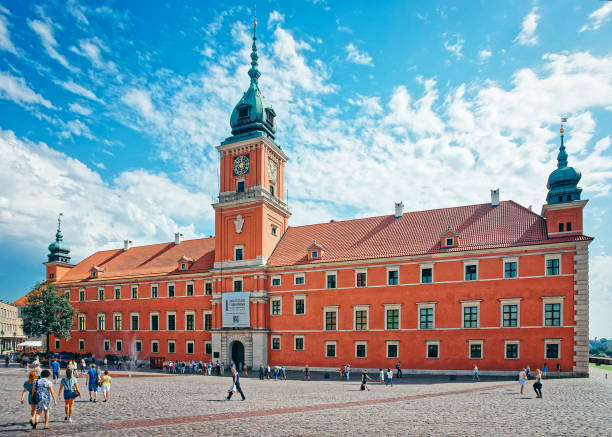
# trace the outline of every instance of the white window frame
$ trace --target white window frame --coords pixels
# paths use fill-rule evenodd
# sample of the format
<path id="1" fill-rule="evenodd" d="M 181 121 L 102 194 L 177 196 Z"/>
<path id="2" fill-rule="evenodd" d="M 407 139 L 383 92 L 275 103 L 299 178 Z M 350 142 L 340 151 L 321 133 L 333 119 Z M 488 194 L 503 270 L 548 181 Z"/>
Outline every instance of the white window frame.
<path id="1" fill-rule="evenodd" d="M 115 342 L 115 351 L 119 352 L 123 352 L 123 347 L 122 349 L 123 344 L 122 339 L 116 339 Z M 121 346 L 119 349 L 118 345 L 121 344 Z"/>
<path id="2" fill-rule="evenodd" d="M 480 359 L 480 360 L 484 359 L 484 345 L 483 347 L 484 341 L 482 340 L 468 340 L 468 349 L 467 353 L 468 359 Z M 479 358 L 472 358 L 471 355 L 471 346 L 474 345 L 478 345 L 478 343 L 481 347 L 481 357 Z"/>
<path id="3" fill-rule="evenodd" d="M 110 351 L 110 339 L 103 339 L 103 351 Z M 108 348 L 107 346 L 108 344 Z"/>
<path id="4" fill-rule="evenodd" d="M 212 330 L 213 329 L 212 316 L 212 310 L 204 310 L 203 313 L 203 326 L 202 330 L 204 331 L 208 331 L 206 329 L 206 316 L 209 315 L 211 316 L 211 325 L 210 329 Z"/>
<path id="5" fill-rule="evenodd" d="M 395 286 L 400 285 L 400 271 L 399 266 L 388 266 L 390 267 L 386 267 L 386 283 L 385 281 L 386 286 Z M 389 284 L 389 273 L 393 271 L 397 271 L 397 284 Z"/>
<path id="6" fill-rule="evenodd" d="M 102 287 L 100 288 L 98 288 L 98 301 L 104 301 L 104 292 L 106 290 Z M 100 296 L 102 296 L 101 300 L 100 297 Z"/>
<path id="7" fill-rule="evenodd" d="M 305 285 L 305 275 L 304 273 L 300 273 L 298 274 L 294 274 L 294 285 Z M 303 278 L 303 282 L 302 284 L 298 284 L 297 282 L 297 278 Z"/>
<path id="8" fill-rule="evenodd" d="M 159 340 L 151 340 L 151 344 L 150 347 L 151 353 L 159 353 Z M 153 344 L 156 344 L 157 346 L 157 351 L 154 351 Z"/>
<path id="9" fill-rule="evenodd" d="M 339 330 L 339 306 L 324 306 L 323 309 L 323 331 L 328 332 L 335 332 Z M 336 314 L 336 329 L 332 330 L 327 330 L 326 327 L 326 313 L 328 312 L 335 312 Z"/>
<path id="10" fill-rule="evenodd" d="M 337 358 L 338 354 L 337 347 L 337 341 L 325 341 L 325 346 L 324 344 L 325 349 L 324 351 L 326 359 L 327 358 Z M 334 352 L 335 352 L 333 356 L 328 355 L 328 345 L 333 345 L 334 347 Z"/>
<path id="11" fill-rule="evenodd" d="M 205 280 L 204 283 L 204 294 L 205 296 L 209 295 L 212 296 L 212 292 L 213 284 L 212 286 L 213 282 L 210 280 Z M 208 295 L 206 291 L 207 285 L 208 284 L 212 285 L 211 286 L 211 293 L 209 294 Z"/>
<path id="12" fill-rule="evenodd" d="M 176 340 L 168 340 L 167 344 L 168 346 L 167 350 L 169 354 L 172 353 L 176 354 L 177 353 L 176 348 Z M 175 352 L 171 352 L 170 350 L 170 346 L 172 343 L 174 351 Z"/>
<path id="13" fill-rule="evenodd" d="M 514 339 L 510 340 L 504 340 L 504 359 L 514 360 L 516 359 L 520 359 L 520 340 L 518 339 Z M 510 344 L 515 344 L 518 346 L 517 349 L 517 357 L 515 358 L 509 358 L 507 355 L 507 345 L 512 345 Z"/>
<path id="14" fill-rule="evenodd" d="M 422 330 L 427 331 L 432 330 L 436 328 L 436 306 L 437 302 L 417 302 L 417 330 Z M 433 316 L 432 324 L 432 328 L 420 328 L 420 315 L 421 309 L 427 309 L 432 307 L 433 311 L 432 318 Z M 463 309 L 462 312 L 463 315 Z M 462 325 L 463 327 L 463 322 Z"/>
<path id="15" fill-rule="evenodd" d="M 246 192 L 246 181 L 245 177 L 236 177 L 235 182 L 235 189 L 238 194 L 238 186 L 241 181 L 244 185 L 244 191 L 240 193 Z"/>
<path id="16" fill-rule="evenodd" d="M 281 316 L 282 314 L 282 297 L 280 296 L 270 297 L 270 315 L 273 316 Z M 273 311 L 273 302 L 276 302 L 274 301 L 279 301 L 280 303 L 279 308 L 279 312 L 278 314 L 274 314 Z"/>
<path id="17" fill-rule="evenodd" d="M 544 276 L 560 276 L 563 274 L 562 267 L 562 254 L 560 253 L 556 253 L 552 254 L 549 254 L 545 255 L 544 270 Z M 558 259 L 559 263 L 559 271 L 558 275 L 548 275 L 547 266 L 547 261 L 552 259 Z"/>
<path id="18" fill-rule="evenodd" d="M 479 329 L 480 327 L 481 314 L 480 305 L 481 300 L 464 300 L 459 302 L 461 302 L 461 329 Z M 464 322 L 464 307 L 468 307 L 466 306 L 477 306 L 478 310 L 477 311 L 477 327 L 475 328 L 466 328 L 464 327 L 465 323 Z"/>
<path id="19" fill-rule="evenodd" d="M 140 329 L 141 326 L 140 321 L 139 312 L 130 312 L 129 315 L 129 330 L 132 331 L 133 331 L 132 326 L 132 317 L 135 316 L 138 318 L 138 330 L 135 331 L 141 330 Z"/>
<path id="20" fill-rule="evenodd" d="M 244 245 L 234 245 L 234 252 L 233 250 L 234 257 L 234 261 L 241 261 L 245 260 L 245 258 Z M 237 250 L 241 250 L 242 252 L 242 259 L 240 260 L 237 259 Z"/>
<path id="21" fill-rule="evenodd" d="M 367 269 L 355 269 L 355 288 L 366 288 L 367 286 Z M 362 273 L 366 275 L 366 281 L 364 286 L 358 286 L 357 283 L 357 275 L 361 273 Z"/>
<path id="22" fill-rule="evenodd" d="M 153 283 L 155 284 L 150 284 L 150 294 L 151 298 L 158 298 L 159 296 L 159 287 L 157 283 Z M 155 287 L 157 291 L 156 292 L 156 296 L 153 296 L 153 288 Z"/>
<path id="23" fill-rule="evenodd" d="M 401 320 L 401 308 L 402 304 L 384 304 L 384 330 L 392 331 L 396 331 L 401 330 L 401 325 L 402 327 Z M 389 310 L 398 310 L 398 328 L 396 329 L 390 329 L 388 328 L 387 319 L 387 311 Z"/>
<path id="24" fill-rule="evenodd" d="M 173 282 L 168 282 L 166 285 L 166 292 L 167 296 L 165 297 L 176 297 L 176 284 Z M 174 288 L 173 289 L 173 296 L 170 296 L 170 287 Z"/>
<path id="25" fill-rule="evenodd" d="M 160 330 L 161 321 L 160 320 L 159 313 L 158 311 L 154 311 L 149 313 L 149 331 L 151 331 L 155 332 Z M 157 330 L 153 330 L 152 327 L 152 318 L 153 316 L 157 316 L 158 323 Z"/>
<path id="26" fill-rule="evenodd" d="M 113 331 L 121 331 L 123 330 L 123 320 L 122 313 L 120 312 L 113 312 L 112 315 L 112 325 Z M 115 318 L 117 316 L 121 317 L 120 318 L 121 324 L 121 329 L 119 330 L 117 328 Z"/>
<path id="27" fill-rule="evenodd" d="M 195 355 L 195 342 L 192 340 L 186 340 L 185 343 L 185 353 L 188 355 Z M 188 352 L 188 345 L 191 344 L 193 352 L 191 353 Z"/>
<path id="28" fill-rule="evenodd" d="M 553 359 L 560 360 L 561 358 L 561 343 L 562 339 L 549 339 L 545 338 L 544 341 L 544 352 L 543 356 L 545 360 L 548 360 Z M 549 344 L 557 344 L 558 346 L 558 357 L 556 358 L 546 358 L 546 346 Z"/>
<path id="29" fill-rule="evenodd" d="M 440 340 L 428 340 L 424 343 L 426 343 L 425 354 L 425 358 L 428 359 L 440 359 Z M 429 346 L 433 345 L 437 346 L 437 350 L 438 352 L 436 357 L 429 357 Z"/>
<path id="30" fill-rule="evenodd" d="M 121 287 L 114 287 L 113 294 L 113 300 L 121 300 Z M 117 293 L 118 291 L 119 298 L 117 298 Z"/>
<path id="31" fill-rule="evenodd" d="M 82 288 L 78 289 L 78 301 L 86 301 L 86 293 L 85 288 Z M 81 294 L 83 298 L 81 300 Z"/>
<path id="32" fill-rule="evenodd" d="M 370 320 L 369 313 L 369 305 L 354 305 L 353 308 L 353 330 L 357 332 L 356 325 L 356 312 L 359 311 L 366 311 L 367 322 L 366 323 L 366 329 L 364 330 L 358 330 L 361 332 L 365 331 L 369 331 L 369 324 Z"/>
<path id="33" fill-rule="evenodd" d="M 325 289 L 338 289 L 338 272 L 336 271 L 326 271 L 325 280 Z M 333 288 L 329 288 L 328 285 L 328 277 L 333 275 L 334 277 L 335 275 L 335 287 Z"/>
<path id="34" fill-rule="evenodd" d="M 181 263 L 180 266 L 180 270 L 182 271 L 186 270 L 186 263 Z"/>
<path id="35" fill-rule="evenodd" d="M 241 290 L 239 291 L 244 291 L 244 280 L 242 276 L 238 277 L 232 277 L 232 291 L 235 291 L 235 283 L 238 281 L 242 282 L 241 283 Z"/>
<path id="36" fill-rule="evenodd" d="M 293 315 L 295 315 L 302 316 L 307 314 L 306 307 L 306 296 L 305 294 L 302 294 L 298 295 L 294 295 L 293 298 Z M 296 301 L 302 299 L 304 302 L 304 313 L 302 314 L 297 314 L 296 309 Z"/>
<path id="37" fill-rule="evenodd" d="M 204 341 L 204 355 L 212 355 L 212 342 L 210 341 Z M 208 344 L 209 346 L 210 344 L 211 353 L 209 354 L 206 352 Z"/>
<path id="38" fill-rule="evenodd" d="M 134 345 L 134 352 L 137 353 L 141 353 L 143 352 L 142 345 L 142 340 L 140 339 L 136 339 Z M 140 351 L 138 351 L 136 345 L 139 344 L 140 344 Z"/>
<path id="39" fill-rule="evenodd" d="M 478 260 L 471 260 L 467 261 L 463 261 L 463 276 L 462 280 L 465 282 L 478 281 L 479 279 L 479 264 Z M 476 279 L 472 280 L 467 280 L 466 277 L 466 268 L 469 266 L 476 266 Z"/>
<path id="40" fill-rule="evenodd" d="M 389 340 L 385 342 L 385 354 L 386 358 L 397 359 L 401 358 L 400 357 L 399 341 L 395 340 Z M 397 355 L 396 357 L 390 357 L 388 351 L 389 353 L 389 346 L 391 345 L 396 345 Z"/>
<path id="41" fill-rule="evenodd" d="M 420 264 L 419 267 L 420 267 L 419 272 L 419 283 L 422 284 L 428 284 L 433 283 L 435 282 L 434 273 L 434 264 L 432 263 L 426 263 L 424 264 Z M 431 275 L 432 279 L 431 283 L 423 282 L 423 278 L 422 274 L 424 269 L 431 269 Z"/>
<path id="42" fill-rule="evenodd" d="M 185 296 L 187 297 L 193 297 L 196 295 L 195 292 L 195 285 L 194 281 L 187 281 L 185 284 Z M 194 293 L 190 296 L 187 293 L 187 291 L 190 284 L 192 287 L 192 293 Z"/>
<path id="43" fill-rule="evenodd" d="M 131 285 L 130 288 L 130 298 L 133 299 L 137 299 L 139 298 L 139 294 L 138 285 Z M 134 289 L 136 293 L 136 297 L 134 297 Z"/>
<path id="44" fill-rule="evenodd" d="M 85 350 L 85 339 L 83 338 L 79 338 L 78 341 L 78 349 L 81 350 Z M 82 348 L 81 346 L 82 344 Z"/>
<path id="45" fill-rule="evenodd" d="M 500 327 L 506 329 L 517 328 L 521 326 L 520 322 L 521 318 L 520 311 L 520 303 L 523 298 L 501 298 L 497 300 L 499 300 L 500 304 Z M 517 327 L 503 327 L 503 309 L 504 305 L 517 305 Z M 480 310 L 479 315 L 480 317 Z"/>
<path id="46" fill-rule="evenodd" d="M 454 237 L 445 237 L 445 245 L 446 247 L 450 247 L 454 246 Z M 450 244 L 449 242 L 450 239 Z"/>
<path id="47" fill-rule="evenodd" d="M 271 225 L 271 235 L 276 236 L 278 235 L 278 229 L 279 227 L 275 225 Z"/>
<path id="48" fill-rule="evenodd" d="M 80 331 L 86 331 L 87 329 L 86 318 L 86 314 L 82 313 L 80 313 L 79 315 L 78 313 L 77 324 L 78 322 L 77 330 Z M 83 329 L 81 329 L 81 318 L 83 321 L 82 326 L 83 324 Z"/>
<path id="49" fill-rule="evenodd" d="M 565 296 L 556 296 L 554 297 L 541 297 L 542 303 L 542 318 L 541 327 L 548 327 L 559 328 L 564 326 L 564 302 Z M 546 309 L 545 311 L 546 304 L 553 304 L 558 302 L 560 305 L 560 326 L 549 325 L 551 326 L 545 325 L 546 319 L 545 315 Z"/>
<path id="50" fill-rule="evenodd" d="M 282 350 L 282 346 L 281 335 L 271 335 L 270 340 L 270 349 L 274 351 L 278 351 Z M 274 340 L 277 339 L 278 339 L 278 343 L 279 347 L 278 348 L 274 348 Z"/>
<path id="51" fill-rule="evenodd" d="M 359 340 L 361 341 L 354 341 L 354 355 L 356 359 L 364 359 L 368 358 L 368 354 L 367 341 L 363 341 Z M 363 357 L 358 357 L 357 354 L 357 347 L 360 346 L 365 346 L 365 356 Z"/>
<path id="52" fill-rule="evenodd" d="M 502 261 L 502 278 L 505 279 L 517 279 L 520 277 L 519 266 L 519 257 L 504 257 Z M 516 276 L 513 278 L 506 278 L 505 275 L 505 267 L 506 263 L 510 263 L 512 262 L 516 263 Z"/>
<path id="53" fill-rule="evenodd" d="M 301 352 L 305 351 L 305 336 L 303 335 L 294 335 L 294 350 L 297 351 Z M 296 346 L 297 339 L 302 339 L 302 349 L 297 349 Z"/>
<path id="54" fill-rule="evenodd" d="M 106 313 L 102 312 L 96 314 L 96 326 L 98 331 L 106 331 Z M 100 316 L 104 316 L 104 325 L 101 329 L 100 325 L 100 321 L 99 318 Z"/>
<path id="55" fill-rule="evenodd" d="M 281 276 L 282 275 L 273 275 L 275 276 L 271 276 L 270 285 L 272 287 L 280 287 L 282 283 Z M 278 284 L 274 284 L 275 279 L 276 280 L 278 280 Z"/>
<path id="56" fill-rule="evenodd" d="M 169 331 L 174 332 L 172 331 L 177 331 L 177 324 L 176 311 L 166 311 L 166 327 L 165 331 Z M 168 320 L 169 322 L 169 316 L 172 316 L 170 315 L 174 315 L 174 330 L 169 330 L 169 326 Z"/>
<path id="57" fill-rule="evenodd" d="M 184 313 L 184 324 L 185 322 L 184 329 L 185 327 L 184 331 L 190 331 L 188 332 L 196 331 L 196 314 L 195 310 L 185 310 Z M 193 317 L 193 330 L 187 330 L 187 317 L 188 315 L 192 315 Z"/>

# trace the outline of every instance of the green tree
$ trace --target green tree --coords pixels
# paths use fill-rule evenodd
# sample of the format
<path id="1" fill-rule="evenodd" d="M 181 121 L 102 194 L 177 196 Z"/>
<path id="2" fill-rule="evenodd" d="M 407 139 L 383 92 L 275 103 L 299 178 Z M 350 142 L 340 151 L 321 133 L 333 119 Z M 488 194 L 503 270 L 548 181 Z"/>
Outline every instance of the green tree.
<path id="1" fill-rule="evenodd" d="M 51 334 L 59 338 L 69 339 L 71 336 L 70 332 L 76 312 L 70 304 L 67 296 L 59 296 L 57 290 L 54 285 L 41 284 L 37 284 L 32 291 L 28 294 L 27 303 L 22 312 L 24 333 L 29 336 L 46 336 L 47 344 L 47 352 L 49 352 L 49 338 Z"/>

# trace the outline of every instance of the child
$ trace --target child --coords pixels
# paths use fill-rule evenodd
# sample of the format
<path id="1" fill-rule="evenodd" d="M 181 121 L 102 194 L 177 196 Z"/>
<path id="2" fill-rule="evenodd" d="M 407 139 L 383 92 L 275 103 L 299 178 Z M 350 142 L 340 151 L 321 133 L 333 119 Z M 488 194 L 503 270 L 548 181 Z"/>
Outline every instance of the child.
<path id="1" fill-rule="evenodd" d="M 109 400 L 109 396 L 111 383 L 111 378 L 108 372 L 108 370 L 105 370 L 103 375 L 101 379 L 101 390 L 104 398 L 103 402 L 107 402 Z"/>

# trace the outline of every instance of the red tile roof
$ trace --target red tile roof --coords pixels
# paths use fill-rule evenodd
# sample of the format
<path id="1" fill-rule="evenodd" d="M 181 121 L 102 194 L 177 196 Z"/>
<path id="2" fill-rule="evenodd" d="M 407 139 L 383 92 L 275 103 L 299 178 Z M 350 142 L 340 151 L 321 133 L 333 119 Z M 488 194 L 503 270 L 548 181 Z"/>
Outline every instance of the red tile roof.
<path id="1" fill-rule="evenodd" d="M 492 207 L 490 203 L 405 213 L 399 220 L 391 215 L 343 221 L 339 221 L 288 228 L 268 261 L 270 266 L 280 266 L 310 263 L 391 257 L 452 251 L 494 248 L 558 241 L 590 240 L 590 237 L 578 236 L 551 239 L 547 237 L 546 223 L 543 217 L 512 201 L 502 201 L 498 207 Z M 439 235 L 450 227 L 459 234 L 459 245 L 449 249 L 441 249 Z M 307 261 L 307 253 L 314 240 L 326 249 L 322 260 Z"/>

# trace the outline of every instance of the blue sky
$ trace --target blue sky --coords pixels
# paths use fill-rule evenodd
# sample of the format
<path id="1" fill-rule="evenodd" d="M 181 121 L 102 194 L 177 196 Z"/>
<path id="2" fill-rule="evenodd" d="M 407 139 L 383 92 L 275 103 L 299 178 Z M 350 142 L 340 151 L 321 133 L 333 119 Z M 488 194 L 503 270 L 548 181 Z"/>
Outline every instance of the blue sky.
<path id="1" fill-rule="evenodd" d="M 403 200 L 406 211 L 487 202 L 490 189 L 500 187 L 502 200 L 512 199 L 539 212 L 546 196 L 546 177 L 555 167 L 560 115 L 569 117 L 566 139 L 571 164 L 582 170 L 583 198 L 591 199 L 585 210 L 585 232 L 597 238 L 591 246 L 591 336 L 612 336 L 608 315 L 612 307 L 612 233 L 606 225 L 611 219 L 612 154 L 610 150 L 612 117 L 612 2 L 593 1 L 330 2 L 314 0 L 305 2 L 273 1 L 257 3 L 261 89 L 278 114 L 278 141 L 290 157 L 286 177 L 293 225 L 393 213 L 393 202 Z M 29 2 L 0 0 L 0 243 L 0 298 L 16 300 L 42 277 L 47 245 L 53 240 L 58 212 L 64 212 L 64 235 L 76 262 L 98 249 L 118 247 L 129 237 L 137 245 L 171 240 L 178 229 L 189 239 L 214 233 L 212 202 L 218 190 L 216 146 L 230 134 L 229 114 L 248 84 L 252 4 L 233 2 L 94 2 L 74 1 Z"/>

